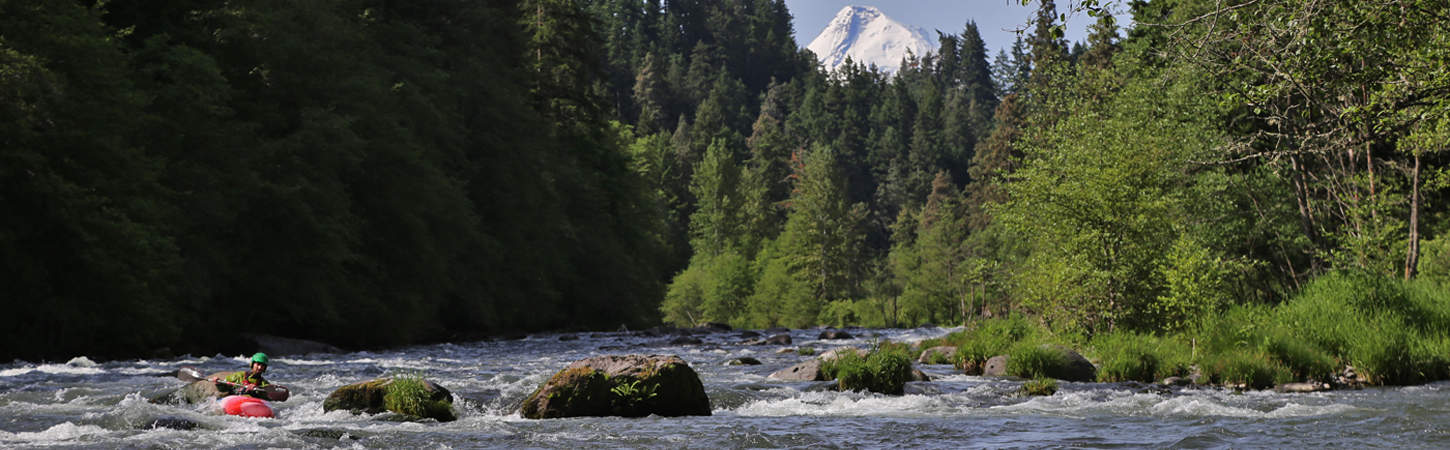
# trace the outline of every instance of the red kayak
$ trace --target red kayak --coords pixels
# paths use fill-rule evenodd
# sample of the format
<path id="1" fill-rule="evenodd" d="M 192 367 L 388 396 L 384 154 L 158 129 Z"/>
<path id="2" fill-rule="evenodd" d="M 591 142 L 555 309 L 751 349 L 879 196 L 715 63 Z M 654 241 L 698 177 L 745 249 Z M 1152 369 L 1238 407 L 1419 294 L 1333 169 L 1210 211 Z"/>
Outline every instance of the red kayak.
<path id="1" fill-rule="evenodd" d="M 274 413 L 270 403 L 265 400 L 248 396 L 232 395 L 221 398 L 218 401 L 227 415 L 235 415 L 245 417 L 251 417 L 274 418 Z"/>

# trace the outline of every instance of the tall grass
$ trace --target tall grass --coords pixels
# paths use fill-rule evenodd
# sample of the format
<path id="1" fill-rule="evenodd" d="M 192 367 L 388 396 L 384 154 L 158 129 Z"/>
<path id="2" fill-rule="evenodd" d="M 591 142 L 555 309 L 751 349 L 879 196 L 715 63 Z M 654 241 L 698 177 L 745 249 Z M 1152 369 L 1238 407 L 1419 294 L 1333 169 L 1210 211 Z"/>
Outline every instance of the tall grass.
<path id="1" fill-rule="evenodd" d="M 1446 362 L 1450 358 L 1441 343 L 1450 337 L 1450 292 L 1435 283 L 1419 281 L 1404 281 L 1369 274 L 1338 272 L 1319 277 L 1300 294 L 1280 308 L 1278 318 L 1293 336 L 1317 347 L 1342 363 L 1352 365 L 1373 382 L 1384 384 L 1412 384 L 1444 378 L 1450 370 Z"/>
<path id="2" fill-rule="evenodd" d="M 1097 336 L 1091 341 L 1092 353 L 1100 362 L 1098 373 L 1099 381 L 1110 382 L 1132 381 L 1152 382 L 1172 376 L 1186 375 L 1192 362 L 1191 346 L 1177 337 L 1159 337 L 1148 334 L 1120 331 Z"/>
<path id="3" fill-rule="evenodd" d="M 1027 341 L 1037 341 L 1047 334 L 1046 330 L 1022 316 L 1013 315 L 1008 317 L 977 322 L 965 331 L 949 335 L 946 340 L 958 348 L 954 363 L 961 367 L 982 365 L 987 359 L 999 355 L 1007 354 L 1009 349 L 1017 343 Z"/>
<path id="4" fill-rule="evenodd" d="M 431 399 L 432 392 L 428 388 L 421 374 L 411 373 L 405 373 L 392 376 L 391 382 L 386 387 L 383 399 L 385 409 L 393 412 L 410 416 L 439 418 L 440 417 L 452 418 L 451 403 Z"/>

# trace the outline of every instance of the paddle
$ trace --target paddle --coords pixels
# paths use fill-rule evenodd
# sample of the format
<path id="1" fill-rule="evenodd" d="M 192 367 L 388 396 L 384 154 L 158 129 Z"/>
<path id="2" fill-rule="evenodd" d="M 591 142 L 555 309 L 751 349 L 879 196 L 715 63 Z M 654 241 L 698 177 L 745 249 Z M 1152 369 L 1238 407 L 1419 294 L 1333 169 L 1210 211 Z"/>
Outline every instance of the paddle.
<path id="1" fill-rule="evenodd" d="M 178 369 L 177 374 L 177 378 L 183 381 L 193 382 L 198 381 L 210 381 L 229 385 L 233 386 L 244 387 L 245 385 L 222 380 L 212 380 L 207 378 L 200 372 L 196 369 L 188 366 Z M 254 387 L 253 389 L 263 391 L 269 400 L 276 401 L 286 401 L 290 396 L 290 391 L 284 386 L 272 384 L 267 386 Z"/>

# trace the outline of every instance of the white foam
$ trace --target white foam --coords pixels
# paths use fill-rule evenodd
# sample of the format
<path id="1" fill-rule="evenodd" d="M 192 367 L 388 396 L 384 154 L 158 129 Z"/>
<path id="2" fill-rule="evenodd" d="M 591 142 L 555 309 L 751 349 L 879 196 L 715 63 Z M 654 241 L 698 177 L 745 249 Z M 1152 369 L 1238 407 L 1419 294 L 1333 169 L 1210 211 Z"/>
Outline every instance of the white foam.
<path id="1" fill-rule="evenodd" d="M 105 434 L 109 431 L 99 426 L 93 425 L 77 425 L 71 422 L 66 422 L 53 426 L 45 431 L 35 432 L 25 432 L 9 433 L 0 431 L 0 440 L 21 443 L 52 443 L 74 439 L 86 436 Z"/>
<path id="2" fill-rule="evenodd" d="M 784 399 L 760 400 L 750 402 L 734 410 L 735 414 L 742 416 L 780 417 L 787 416 L 821 416 L 854 417 L 885 415 L 902 416 L 920 416 L 938 412 L 946 406 L 940 398 L 920 395 L 890 396 L 874 394 L 841 393 L 836 392 L 805 392 L 798 396 Z"/>
<path id="3" fill-rule="evenodd" d="M 92 375 L 105 373 L 106 371 L 102 369 L 91 367 L 83 367 L 73 366 L 66 364 L 46 364 L 38 366 L 26 365 L 27 366 L 12 369 L 0 370 L 0 377 L 12 377 L 24 375 L 36 372 L 57 375 L 63 374 L 76 375 Z"/>
<path id="4" fill-rule="evenodd" d="M 79 356 L 72 359 L 65 364 L 73 367 L 94 367 L 98 364 L 84 356 Z"/>

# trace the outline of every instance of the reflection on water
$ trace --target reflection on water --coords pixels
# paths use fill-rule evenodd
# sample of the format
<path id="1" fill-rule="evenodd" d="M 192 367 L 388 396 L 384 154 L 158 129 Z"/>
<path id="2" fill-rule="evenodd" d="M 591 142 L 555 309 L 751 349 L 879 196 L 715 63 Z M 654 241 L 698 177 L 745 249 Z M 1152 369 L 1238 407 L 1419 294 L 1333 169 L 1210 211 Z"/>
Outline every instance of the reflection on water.
<path id="1" fill-rule="evenodd" d="M 778 382 L 765 376 L 809 357 L 777 352 L 778 346 L 745 346 L 739 332 L 702 335 L 703 345 L 667 346 L 671 338 L 614 333 L 536 336 L 521 340 L 420 346 L 390 351 L 275 357 L 269 378 L 292 388 L 292 399 L 275 405 L 279 419 L 250 419 L 218 415 L 211 405 L 154 405 L 145 399 L 183 384 L 174 378 L 159 375 L 187 364 L 206 372 L 243 369 L 243 355 L 101 362 L 78 357 L 64 363 L 17 362 L 0 365 L 0 447 L 437 447 L 886 447 L 958 447 L 1037 446 L 1107 447 L 1378 446 L 1448 447 L 1450 436 L 1450 384 L 1292 395 L 1267 392 L 1237 393 L 1215 389 L 1170 390 L 1137 384 L 1062 383 L 1058 395 L 1025 399 L 1014 394 L 1021 382 L 954 374 L 950 366 L 921 366 L 935 381 L 910 385 L 907 396 L 833 392 L 822 383 Z M 555 371 L 576 360 L 598 354 L 676 354 L 700 372 L 715 413 L 710 417 L 584 418 L 535 421 L 518 417 L 517 405 Z M 397 372 L 419 372 L 453 391 L 460 420 L 448 423 L 400 421 L 387 414 L 372 416 L 322 412 L 322 400 L 336 387 Z M 913 340 L 939 336 L 951 330 L 931 329 L 852 331 L 869 337 L 845 341 L 815 341 L 818 330 L 793 331 L 796 345 L 827 349 L 840 345 L 869 346 L 874 339 Z M 724 362 L 747 355 L 763 362 L 760 366 L 726 366 Z"/>

